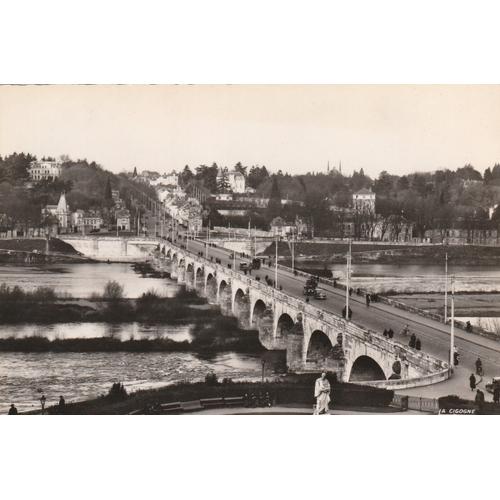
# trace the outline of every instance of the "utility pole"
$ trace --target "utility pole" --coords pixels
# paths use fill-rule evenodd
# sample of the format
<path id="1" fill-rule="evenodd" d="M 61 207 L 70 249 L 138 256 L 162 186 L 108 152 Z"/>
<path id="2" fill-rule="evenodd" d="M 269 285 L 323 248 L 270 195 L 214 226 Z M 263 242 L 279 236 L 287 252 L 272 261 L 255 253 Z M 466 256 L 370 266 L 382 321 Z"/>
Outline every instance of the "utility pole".
<path id="1" fill-rule="evenodd" d="M 349 239 L 349 245 L 347 257 L 346 274 L 346 309 L 345 318 L 348 322 L 349 318 L 349 294 L 350 284 L 351 262 L 352 257 L 351 252 L 351 239 Z"/>
<path id="2" fill-rule="evenodd" d="M 444 315 L 444 322 L 446 325 L 448 318 L 447 319 L 448 292 L 448 256 L 446 252 L 445 254 L 445 294 Z"/>
<path id="3" fill-rule="evenodd" d="M 205 244 L 205 259 L 208 259 L 208 255 L 209 237 L 209 226 L 207 226 L 207 238 Z"/>
<path id="4" fill-rule="evenodd" d="M 451 283 L 451 318 L 450 341 L 450 368 L 453 369 L 454 365 L 454 323 L 455 317 L 454 304 L 455 282 L 455 278 L 456 277 L 452 276 Z"/>
<path id="5" fill-rule="evenodd" d="M 275 251 L 275 288 L 278 288 L 278 236 L 276 236 Z"/>

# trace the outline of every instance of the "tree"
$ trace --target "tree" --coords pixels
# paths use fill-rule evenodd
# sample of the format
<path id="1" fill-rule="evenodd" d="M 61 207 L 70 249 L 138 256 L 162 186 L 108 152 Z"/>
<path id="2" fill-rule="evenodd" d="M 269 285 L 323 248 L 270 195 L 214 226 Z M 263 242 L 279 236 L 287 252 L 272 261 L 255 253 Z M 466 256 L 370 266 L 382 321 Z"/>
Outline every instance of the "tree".
<path id="1" fill-rule="evenodd" d="M 119 301 L 124 298 L 124 289 L 122 285 L 115 281 L 108 281 L 105 286 L 103 296 L 104 299 L 114 302 Z"/>
<path id="2" fill-rule="evenodd" d="M 280 215 L 281 211 L 281 193 L 278 184 L 277 177 L 276 174 L 273 178 L 270 196 L 267 209 L 267 215 L 270 220 Z"/>
<path id="3" fill-rule="evenodd" d="M 235 165 L 234 170 L 238 172 L 239 172 L 245 176 L 246 178 L 247 174 L 247 167 L 242 165 L 242 164 L 243 163 L 239 162 Z"/>
<path id="4" fill-rule="evenodd" d="M 112 191 L 111 186 L 111 182 L 109 176 L 107 179 L 105 188 L 104 193 L 104 199 L 106 203 L 106 204 L 113 203 Z"/>
<path id="5" fill-rule="evenodd" d="M 134 178 L 138 176 L 137 169 L 135 166 L 133 172 L 132 176 L 134 177 Z"/>
<path id="6" fill-rule="evenodd" d="M 484 172 L 484 176 L 483 174 L 485 184 L 489 184 L 491 182 L 492 178 L 492 172 L 490 168 L 488 167 Z"/>
<path id="7" fill-rule="evenodd" d="M 227 167 L 225 167 L 221 170 L 220 174 L 217 179 L 217 191 L 220 193 L 226 193 L 230 191 L 230 186 Z"/>
<path id="8" fill-rule="evenodd" d="M 184 187 L 188 185 L 194 177 L 193 173 L 188 165 L 185 165 L 185 166 L 181 173 L 180 174 L 180 185 Z"/>
<path id="9" fill-rule="evenodd" d="M 269 178 L 269 173 L 264 165 L 261 167 L 257 166 L 252 166 L 250 169 L 247 180 L 247 184 L 254 189 L 257 189 L 263 182 Z"/>
<path id="10" fill-rule="evenodd" d="M 217 181 L 218 167 L 216 163 L 213 163 L 211 167 L 209 167 L 206 165 L 201 165 L 196 168 L 196 174 L 195 176 L 196 180 L 200 181 L 203 186 L 212 193 L 217 192 Z"/>
<path id="11" fill-rule="evenodd" d="M 471 164 L 468 164 L 461 168 L 458 168 L 456 172 L 457 177 L 464 180 L 478 180 L 478 181 L 482 180 L 482 178 L 481 173 L 474 169 L 474 168 Z"/>

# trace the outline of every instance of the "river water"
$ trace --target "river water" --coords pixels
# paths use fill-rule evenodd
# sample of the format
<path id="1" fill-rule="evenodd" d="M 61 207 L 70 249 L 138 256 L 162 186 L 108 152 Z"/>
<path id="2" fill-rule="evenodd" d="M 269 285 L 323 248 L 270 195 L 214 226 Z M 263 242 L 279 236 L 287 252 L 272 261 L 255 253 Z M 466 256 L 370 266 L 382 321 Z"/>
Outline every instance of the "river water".
<path id="1" fill-rule="evenodd" d="M 390 291 L 396 293 L 421 292 L 444 292 L 445 284 L 445 272 L 444 265 L 407 265 L 371 264 L 352 264 L 352 287 L 366 288 L 374 292 L 385 292 Z M 500 266 L 456 266 L 449 265 L 448 270 L 449 277 L 455 276 L 456 291 L 480 291 L 485 292 L 500 290 Z M 333 276 L 340 278 L 341 283 L 345 277 L 345 265 L 334 264 L 329 266 Z"/>
<path id="2" fill-rule="evenodd" d="M 0 412 L 6 412 L 12 401 L 20 411 L 36 408 L 42 390 L 50 403 L 55 403 L 60 395 L 64 395 L 67 401 L 79 400 L 96 397 L 107 392 L 114 381 L 122 381 L 129 391 L 158 386 L 185 380 L 201 380 L 212 369 L 221 378 L 225 376 L 236 379 L 260 377 L 261 369 L 261 356 L 235 353 L 222 353 L 209 358 L 190 353 L 22 353 L 0 352 Z M 127 297 L 134 298 L 153 288 L 164 296 L 174 296 L 180 286 L 169 280 L 141 276 L 128 264 L 87 264 L 63 264 L 44 266 L 0 266 L 0 282 L 32 289 L 38 286 L 48 286 L 77 298 L 89 297 L 93 293 L 101 293 L 107 281 L 112 279 L 122 284 Z M 102 323 L 57 324 L 51 325 L 5 325 L 0 327 L 0 337 L 46 336 L 51 339 L 114 336 L 123 340 L 143 338 L 167 337 L 179 341 L 190 340 L 190 325 L 176 325 L 148 326 L 136 323 L 113 325 Z M 403 265 L 353 264 L 353 285 L 375 290 L 414 291 L 442 291 L 444 287 L 443 266 L 421 265 Z M 450 266 L 449 273 L 457 275 L 457 290 L 483 291 L 500 289 L 500 267 L 488 266 L 463 267 Z M 345 267 L 336 265 L 331 267 L 334 275 L 341 277 Z"/>
<path id="3" fill-rule="evenodd" d="M 56 404 L 60 395 L 64 395 L 67 402 L 93 398 L 108 392 L 113 382 L 122 381 L 129 392 L 141 389 L 152 388 L 186 380 L 192 381 L 203 380 L 207 372 L 214 371 L 220 378 L 229 377 L 235 380 L 239 379 L 258 378 L 261 373 L 261 357 L 234 353 L 222 353 L 210 358 L 200 357 L 191 353 L 128 353 L 124 352 L 102 353 L 8 353 L 2 352 L 0 356 L 0 413 L 6 413 L 11 403 L 15 403 L 19 411 L 26 411 L 39 408 L 38 400 L 43 392 L 46 396 L 48 404 Z"/>
<path id="4" fill-rule="evenodd" d="M 17 285 L 24 289 L 31 290 L 39 286 L 46 286 L 54 288 L 59 294 L 69 294 L 76 298 L 87 298 L 93 293 L 102 293 L 107 282 L 114 279 L 124 287 L 124 295 L 129 298 L 136 298 L 150 289 L 154 289 L 164 296 L 170 297 L 175 295 L 180 287 L 177 283 L 167 280 L 142 276 L 136 273 L 130 264 L 122 263 L 82 263 L 80 264 L 61 264 L 30 266 L 22 266 L 0 265 L 0 284 L 5 283 L 10 286 Z"/>
<path id="5" fill-rule="evenodd" d="M 102 353 L 22 353 L 0 352 L 0 412 L 5 413 L 12 402 L 21 412 L 36 408 L 42 391 L 46 396 L 49 403 L 56 403 L 60 394 L 69 402 L 95 397 L 107 393 L 113 382 L 121 381 L 129 391 L 159 386 L 184 380 L 196 381 L 204 378 L 208 372 L 215 371 L 220 378 L 227 377 L 235 379 L 260 377 L 262 367 L 260 355 L 253 355 L 234 353 L 221 353 L 209 358 L 190 353 L 130 353 L 124 352 Z M 59 293 L 69 294 L 75 298 L 87 298 L 93 293 L 101 293 L 107 281 L 114 280 L 123 285 L 126 297 L 135 298 L 147 290 L 154 289 L 165 296 L 174 296 L 179 289 L 178 284 L 168 280 L 141 276 L 128 264 L 117 264 L 93 263 L 89 264 L 62 264 L 43 266 L 0 266 L 0 282 L 30 290 L 38 286 L 51 286 Z M 110 325 L 105 323 L 56 323 L 52 325 L 25 324 L 0 326 L 0 338 L 15 337 L 44 336 L 50 339 L 63 338 L 86 338 L 112 336 L 124 340 L 146 338 L 170 338 L 177 341 L 191 340 L 191 325 L 147 325 L 136 323 Z"/>

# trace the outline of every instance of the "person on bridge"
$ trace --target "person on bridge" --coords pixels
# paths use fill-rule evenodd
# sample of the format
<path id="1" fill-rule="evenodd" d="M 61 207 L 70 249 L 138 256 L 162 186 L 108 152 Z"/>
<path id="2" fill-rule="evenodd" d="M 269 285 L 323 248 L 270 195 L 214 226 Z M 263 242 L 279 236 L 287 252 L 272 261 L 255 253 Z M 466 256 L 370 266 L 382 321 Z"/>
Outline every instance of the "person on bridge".
<path id="1" fill-rule="evenodd" d="M 479 356 L 475 363 L 476 369 L 476 373 L 478 376 L 482 376 L 483 375 L 483 371 L 482 362 Z"/>
<path id="2" fill-rule="evenodd" d="M 485 401 L 485 397 L 483 391 L 482 392 L 479 388 L 476 393 L 475 402 L 478 406 L 479 410 L 481 411 L 484 405 Z"/>
<path id="3" fill-rule="evenodd" d="M 318 415 L 324 414 L 328 414 L 329 409 L 330 397 L 330 392 L 331 388 L 325 372 L 322 372 L 321 376 L 316 380 L 315 385 L 315 390 L 314 395 L 316 399 L 316 405 L 315 414 Z"/>
<path id="4" fill-rule="evenodd" d="M 366 296 L 366 306 L 368 307 L 370 306 L 371 298 L 369 293 L 367 293 Z"/>
<path id="5" fill-rule="evenodd" d="M 11 406 L 8 412 L 8 415 L 17 415 L 18 413 L 18 411 L 14 404 L 11 404 Z"/>
<path id="6" fill-rule="evenodd" d="M 346 318 L 346 306 L 344 306 L 342 310 L 342 315 L 345 320 Z M 348 315 L 347 319 L 350 320 L 352 316 L 352 311 L 350 307 L 349 308 Z"/>
<path id="7" fill-rule="evenodd" d="M 495 404 L 499 404 L 500 402 L 500 385 L 496 384 L 493 391 L 493 401 Z"/>
<path id="8" fill-rule="evenodd" d="M 476 388 L 476 378 L 474 374 L 471 374 L 469 378 L 470 386 L 470 387 L 473 392 Z"/>

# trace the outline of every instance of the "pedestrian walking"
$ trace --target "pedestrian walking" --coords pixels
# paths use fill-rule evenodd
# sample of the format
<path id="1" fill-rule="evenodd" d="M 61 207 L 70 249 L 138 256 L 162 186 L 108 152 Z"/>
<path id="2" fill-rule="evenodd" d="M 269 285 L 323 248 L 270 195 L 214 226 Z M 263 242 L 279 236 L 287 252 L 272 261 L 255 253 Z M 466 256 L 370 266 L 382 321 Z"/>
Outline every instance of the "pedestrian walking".
<path id="1" fill-rule="evenodd" d="M 369 293 L 367 293 L 366 296 L 366 306 L 368 307 L 370 306 L 371 298 Z"/>
<path id="2" fill-rule="evenodd" d="M 394 336 L 394 332 L 391 327 L 388 331 L 388 336 L 391 340 Z"/>
<path id="3" fill-rule="evenodd" d="M 494 389 L 493 392 L 493 401 L 495 404 L 499 404 L 500 402 L 500 386 L 497 384 Z"/>
<path id="4" fill-rule="evenodd" d="M 11 406 L 8 412 L 8 415 L 17 415 L 18 413 L 18 411 L 14 404 L 11 404 Z"/>
<path id="5" fill-rule="evenodd" d="M 40 397 L 41 410 L 42 414 L 44 413 L 45 409 L 46 398 L 45 395 L 42 394 L 41 399 Z"/>
<path id="6" fill-rule="evenodd" d="M 63 396 L 61 395 L 59 399 L 59 403 L 58 404 L 60 409 L 65 407 L 65 400 Z"/>
<path id="7" fill-rule="evenodd" d="M 414 348 L 415 348 L 416 344 L 416 335 L 413 333 L 410 338 L 409 343 L 409 347 Z"/>
<path id="8" fill-rule="evenodd" d="M 384 337 L 388 337 L 388 330 L 386 329 L 384 329 L 383 334 Z"/>
<path id="9" fill-rule="evenodd" d="M 421 342 L 419 338 L 417 338 L 415 344 L 415 348 L 420 351 L 421 349 Z"/>
<path id="10" fill-rule="evenodd" d="M 470 385 L 471 391 L 474 391 L 476 388 L 476 378 L 474 374 L 471 374 L 469 378 Z"/>
<path id="11" fill-rule="evenodd" d="M 479 410 L 481 411 L 484 405 L 485 399 L 484 392 L 479 389 L 478 389 L 476 394 L 475 401 L 478 406 Z"/>

